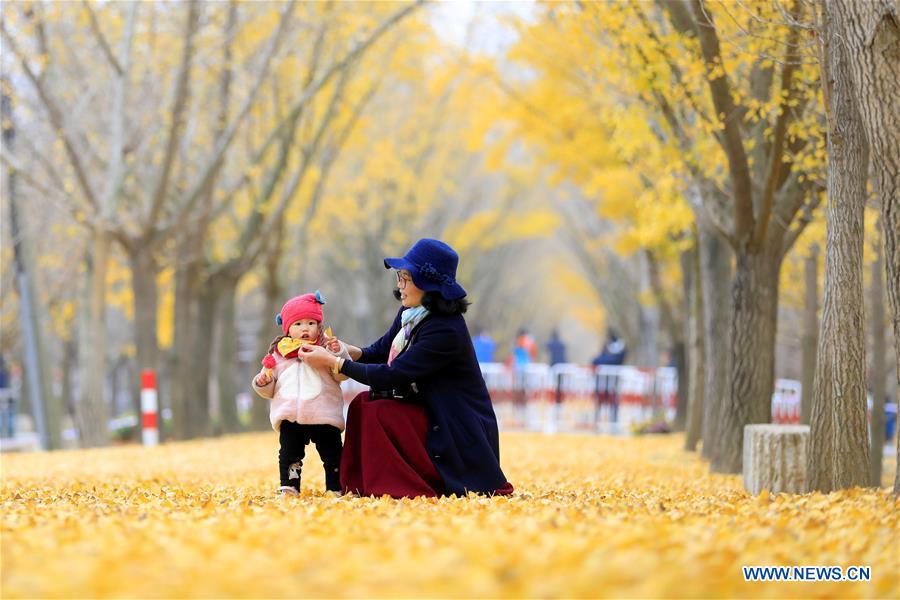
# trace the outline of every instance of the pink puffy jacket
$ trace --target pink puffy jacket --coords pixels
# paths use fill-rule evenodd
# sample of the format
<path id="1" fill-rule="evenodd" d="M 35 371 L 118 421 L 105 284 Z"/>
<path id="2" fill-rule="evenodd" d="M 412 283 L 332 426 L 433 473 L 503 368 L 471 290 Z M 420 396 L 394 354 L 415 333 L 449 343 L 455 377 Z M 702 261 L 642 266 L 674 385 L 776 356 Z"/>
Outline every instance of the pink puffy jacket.
<path id="1" fill-rule="evenodd" d="M 334 376 L 330 369 L 310 367 L 297 358 L 285 358 L 274 352 L 276 364 L 273 370 L 274 381 L 263 387 L 256 386 L 256 375 L 252 381 L 252 387 L 260 397 L 270 399 L 270 421 L 277 432 L 283 419 L 300 424 L 325 424 L 332 425 L 343 431 L 345 426 L 343 412 L 344 405 L 342 392 L 338 382 L 347 379 L 344 375 Z M 338 355 L 346 359 L 350 358 L 344 345 Z"/>

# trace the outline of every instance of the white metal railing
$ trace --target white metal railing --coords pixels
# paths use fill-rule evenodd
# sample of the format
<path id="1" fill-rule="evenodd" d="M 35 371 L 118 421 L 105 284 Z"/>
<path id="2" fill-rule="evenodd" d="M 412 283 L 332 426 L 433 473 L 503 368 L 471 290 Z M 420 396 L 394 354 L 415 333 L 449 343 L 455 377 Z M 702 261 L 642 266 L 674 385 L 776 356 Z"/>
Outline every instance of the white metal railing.
<path id="1" fill-rule="evenodd" d="M 564 431 L 604 431 L 612 433 L 624 432 L 633 423 L 655 417 L 670 419 L 674 416 L 677 387 L 677 375 L 675 369 L 667 367 L 648 369 L 625 365 L 592 367 L 573 364 L 559 364 L 552 366 L 540 363 L 531 363 L 520 370 L 498 363 L 482 363 L 481 368 L 502 428 L 538 430 L 547 432 Z"/>
<path id="2" fill-rule="evenodd" d="M 655 419 L 672 420 L 675 415 L 677 396 L 677 370 L 671 367 L 646 368 L 629 365 L 594 367 L 567 363 L 551 366 L 541 363 L 531 363 L 519 370 L 501 363 L 481 363 L 481 368 L 501 429 L 523 429 L 548 432 L 565 431 L 596 431 L 614 433 L 625 433 L 633 423 Z M 797 424 L 800 418 L 801 382 L 790 379 L 777 379 L 772 397 L 772 422 L 778 424 Z M 342 385 L 345 400 L 348 404 L 358 393 L 369 387 L 348 379 Z M 890 404 L 886 411 L 892 416 L 896 405 Z"/>

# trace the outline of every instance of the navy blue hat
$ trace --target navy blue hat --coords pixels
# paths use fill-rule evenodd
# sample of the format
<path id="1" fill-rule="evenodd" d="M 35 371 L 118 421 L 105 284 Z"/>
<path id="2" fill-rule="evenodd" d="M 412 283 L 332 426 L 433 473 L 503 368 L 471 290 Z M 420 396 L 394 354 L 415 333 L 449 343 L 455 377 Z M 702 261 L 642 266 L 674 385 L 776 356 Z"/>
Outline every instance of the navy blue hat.
<path id="1" fill-rule="evenodd" d="M 384 263 L 386 268 L 409 271 L 415 286 L 425 291 L 438 291 L 446 300 L 456 300 L 466 296 L 466 292 L 455 280 L 459 257 L 450 246 L 443 242 L 435 239 L 423 238 L 416 242 L 403 258 L 385 258 Z"/>

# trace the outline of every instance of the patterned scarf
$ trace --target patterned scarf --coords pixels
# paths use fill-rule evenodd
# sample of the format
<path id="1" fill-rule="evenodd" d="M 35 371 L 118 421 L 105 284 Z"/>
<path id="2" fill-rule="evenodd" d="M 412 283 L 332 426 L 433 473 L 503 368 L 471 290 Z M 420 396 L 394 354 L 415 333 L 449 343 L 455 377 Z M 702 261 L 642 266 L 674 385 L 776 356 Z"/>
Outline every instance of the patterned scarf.
<path id="1" fill-rule="evenodd" d="M 300 347 L 304 345 L 320 345 L 321 339 L 314 341 L 310 341 L 299 338 L 293 338 L 289 336 L 284 336 L 277 344 L 276 349 L 284 358 L 293 358 L 298 356 Z"/>
<path id="2" fill-rule="evenodd" d="M 401 316 L 401 327 L 392 342 L 387 363 L 389 366 L 397 356 L 405 349 L 408 344 L 410 332 L 430 313 L 423 305 L 418 307 L 409 309 L 403 312 Z"/>

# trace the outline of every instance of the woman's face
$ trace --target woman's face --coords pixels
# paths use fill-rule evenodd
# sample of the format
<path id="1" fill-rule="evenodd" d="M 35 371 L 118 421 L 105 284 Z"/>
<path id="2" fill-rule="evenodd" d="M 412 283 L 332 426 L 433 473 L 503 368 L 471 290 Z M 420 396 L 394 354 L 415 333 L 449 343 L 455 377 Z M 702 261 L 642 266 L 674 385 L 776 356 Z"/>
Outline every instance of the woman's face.
<path id="1" fill-rule="evenodd" d="M 397 287 L 400 293 L 401 304 L 405 307 L 414 308 L 420 306 L 425 292 L 415 286 L 408 270 L 401 270 L 397 272 Z"/>

